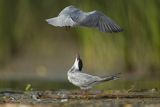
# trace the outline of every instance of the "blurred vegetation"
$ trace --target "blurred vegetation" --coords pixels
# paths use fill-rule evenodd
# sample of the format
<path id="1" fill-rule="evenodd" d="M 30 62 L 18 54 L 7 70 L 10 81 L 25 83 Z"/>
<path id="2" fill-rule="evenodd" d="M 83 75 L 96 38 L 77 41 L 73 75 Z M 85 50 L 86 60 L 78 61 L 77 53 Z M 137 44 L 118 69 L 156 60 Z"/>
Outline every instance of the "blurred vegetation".
<path id="1" fill-rule="evenodd" d="M 68 64 L 67 67 L 70 67 L 72 62 L 73 62 L 75 53 L 79 51 L 83 57 L 82 58 L 85 64 L 85 68 L 91 73 L 98 73 L 97 71 L 106 73 L 107 71 L 110 72 L 114 71 L 119 72 L 119 71 L 133 73 L 138 73 L 135 77 L 141 74 L 148 74 L 153 80 L 152 76 L 159 78 L 160 64 L 160 17 L 159 13 L 160 9 L 160 0 L 92 0 L 81 0 L 80 4 L 78 0 L 65 0 L 61 1 L 57 0 L 0 0 L 0 62 L 1 72 L 5 71 L 4 69 L 8 67 L 9 64 L 18 58 L 20 59 L 20 64 L 14 66 L 15 72 L 21 65 L 22 62 L 24 65 L 36 60 L 38 62 L 44 62 L 48 60 L 50 66 L 54 65 L 56 61 L 61 60 L 58 64 L 63 64 L 58 67 L 67 71 L 65 64 Z M 64 30 L 66 29 L 53 27 L 47 24 L 44 20 L 48 18 L 57 16 L 62 9 L 69 5 L 74 5 L 84 11 L 100 10 L 114 20 L 123 28 L 124 28 L 124 32 L 120 33 L 104 33 L 100 32 L 96 29 L 80 28 L 74 28 L 69 31 Z M 38 69 L 43 76 L 47 70 L 44 63 L 38 63 L 41 69 Z M 22 60 L 30 59 L 30 62 L 26 63 Z M 11 71 L 13 70 L 11 67 Z M 26 71 L 31 69 L 25 70 Z"/>

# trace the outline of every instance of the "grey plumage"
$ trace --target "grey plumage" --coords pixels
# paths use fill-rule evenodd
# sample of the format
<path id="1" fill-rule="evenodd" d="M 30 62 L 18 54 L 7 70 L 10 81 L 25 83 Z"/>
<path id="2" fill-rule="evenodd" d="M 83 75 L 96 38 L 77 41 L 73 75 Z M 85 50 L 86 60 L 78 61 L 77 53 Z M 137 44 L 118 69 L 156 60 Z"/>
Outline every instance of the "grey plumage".
<path id="1" fill-rule="evenodd" d="M 54 26 L 59 27 L 71 26 L 72 27 L 76 26 L 93 27 L 97 28 L 102 32 L 120 32 L 124 30 L 111 19 L 107 16 L 102 13 L 103 12 L 98 11 L 84 12 L 79 9 L 74 7 L 75 6 L 69 6 L 65 8 L 59 13 L 60 14 L 56 17 L 52 18 L 46 20 L 48 23 Z"/>
<path id="2" fill-rule="evenodd" d="M 79 69 L 78 62 L 79 64 L 79 61 L 77 57 L 74 64 L 68 72 L 68 80 L 73 84 L 81 88 L 82 89 L 89 89 L 93 87 L 95 85 L 99 83 L 101 83 L 107 81 L 119 79 L 119 75 L 120 73 L 117 74 L 104 77 L 92 76 L 94 75 L 87 74 L 83 72 L 82 73 Z"/>

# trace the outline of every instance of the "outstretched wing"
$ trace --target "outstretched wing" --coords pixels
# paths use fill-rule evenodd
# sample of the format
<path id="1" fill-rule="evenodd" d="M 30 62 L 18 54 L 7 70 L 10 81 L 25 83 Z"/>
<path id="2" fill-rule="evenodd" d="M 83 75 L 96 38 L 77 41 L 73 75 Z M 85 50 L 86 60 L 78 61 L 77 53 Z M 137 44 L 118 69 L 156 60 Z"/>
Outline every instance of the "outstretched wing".
<path id="1" fill-rule="evenodd" d="M 90 27 L 97 27 L 100 31 L 105 32 L 120 32 L 124 30 L 112 20 L 108 17 L 102 13 L 97 11 L 91 11 L 93 12 L 88 12 L 87 14 L 83 16 L 83 20 L 79 18 L 80 19 L 76 21 L 79 21 L 80 25 Z"/>

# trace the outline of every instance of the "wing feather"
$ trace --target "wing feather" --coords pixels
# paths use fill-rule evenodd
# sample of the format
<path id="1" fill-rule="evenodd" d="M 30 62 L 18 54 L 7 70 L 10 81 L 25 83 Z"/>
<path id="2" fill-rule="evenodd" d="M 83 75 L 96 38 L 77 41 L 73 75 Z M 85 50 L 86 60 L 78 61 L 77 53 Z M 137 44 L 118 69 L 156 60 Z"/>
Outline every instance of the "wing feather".
<path id="1" fill-rule="evenodd" d="M 74 72 L 74 74 L 72 74 L 72 79 L 76 80 L 74 82 L 75 85 L 78 84 L 78 86 L 83 86 L 81 87 L 86 86 L 94 82 L 97 82 L 101 80 L 101 78 L 97 76 L 94 76 L 80 72 Z M 80 80 L 79 81 L 79 79 L 80 79 Z"/>
<path id="2" fill-rule="evenodd" d="M 108 17 L 103 15 L 101 16 L 100 17 L 101 21 L 100 19 L 99 24 L 103 23 L 104 23 L 106 27 L 104 28 L 106 28 L 105 31 L 110 32 L 120 32 L 124 30 L 118 26 L 120 25 L 118 25 L 112 20 Z M 99 26 L 98 24 L 98 29 L 99 27 Z M 102 30 L 102 32 L 103 32 L 103 31 Z"/>
<path id="3" fill-rule="evenodd" d="M 120 25 L 118 25 L 112 20 L 108 17 L 102 13 L 97 11 L 91 11 L 93 12 L 88 12 L 88 14 L 84 14 L 83 17 L 83 21 L 81 17 L 81 20 L 75 20 L 81 24 L 79 25 L 90 27 L 97 27 L 100 31 L 105 32 L 121 32 L 123 29 L 118 26 Z"/>

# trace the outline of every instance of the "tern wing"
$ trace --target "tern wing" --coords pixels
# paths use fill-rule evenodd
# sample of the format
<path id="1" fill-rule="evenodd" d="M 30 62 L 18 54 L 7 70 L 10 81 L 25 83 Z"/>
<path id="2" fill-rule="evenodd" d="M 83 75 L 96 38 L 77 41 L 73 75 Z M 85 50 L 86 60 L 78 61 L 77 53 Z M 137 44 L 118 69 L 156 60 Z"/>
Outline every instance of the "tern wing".
<path id="1" fill-rule="evenodd" d="M 79 86 L 86 87 L 92 84 L 93 83 L 98 82 L 103 79 L 101 79 L 101 78 L 97 76 L 93 76 L 82 72 L 75 72 L 73 77 L 76 81 Z"/>
<path id="2" fill-rule="evenodd" d="M 120 78 L 121 73 L 116 73 L 118 74 L 112 74 L 114 75 L 105 76 L 104 79 L 103 77 L 101 81 L 103 82 L 104 81 L 116 80 Z"/>
<path id="3" fill-rule="evenodd" d="M 79 25 L 90 27 L 97 27 L 100 31 L 105 32 L 120 32 L 124 30 L 112 20 L 108 17 L 102 13 L 98 11 L 91 11 L 93 12 L 89 12 L 85 14 L 82 14 L 84 15 L 80 17 L 82 18 L 73 18 L 72 16 L 72 18 L 75 22 L 79 22 L 81 24 Z"/>

